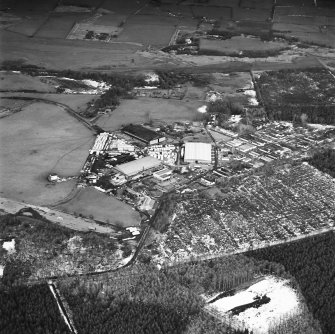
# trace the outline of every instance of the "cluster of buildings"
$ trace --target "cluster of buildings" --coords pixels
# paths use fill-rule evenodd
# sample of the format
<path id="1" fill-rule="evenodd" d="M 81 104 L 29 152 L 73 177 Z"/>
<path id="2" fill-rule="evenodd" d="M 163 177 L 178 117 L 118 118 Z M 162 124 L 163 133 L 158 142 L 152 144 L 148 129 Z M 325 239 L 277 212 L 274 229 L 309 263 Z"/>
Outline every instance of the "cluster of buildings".
<path id="1" fill-rule="evenodd" d="M 252 134 L 244 135 L 238 135 L 237 133 L 217 127 L 210 128 L 210 132 L 216 142 L 218 153 L 218 165 L 221 166 L 230 161 L 235 160 L 239 160 L 252 166 L 257 167 L 263 164 L 274 161 L 274 160 L 291 156 L 304 156 L 309 150 L 315 146 L 322 144 L 325 140 L 320 137 L 318 130 L 311 130 L 307 128 L 295 128 L 292 124 L 283 122 L 273 122 L 265 125 L 259 130 Z"/>

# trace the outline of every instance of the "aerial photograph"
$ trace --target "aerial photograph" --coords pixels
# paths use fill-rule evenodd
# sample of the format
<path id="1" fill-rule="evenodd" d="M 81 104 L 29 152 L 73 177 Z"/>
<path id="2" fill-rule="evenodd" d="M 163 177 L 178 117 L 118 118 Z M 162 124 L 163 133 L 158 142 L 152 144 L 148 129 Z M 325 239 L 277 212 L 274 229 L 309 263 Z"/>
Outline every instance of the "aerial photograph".
<path id="1" fill-rule="evenodd" d="M 0 334 L 335 334 L 335 0 L 0 0 Z"/>

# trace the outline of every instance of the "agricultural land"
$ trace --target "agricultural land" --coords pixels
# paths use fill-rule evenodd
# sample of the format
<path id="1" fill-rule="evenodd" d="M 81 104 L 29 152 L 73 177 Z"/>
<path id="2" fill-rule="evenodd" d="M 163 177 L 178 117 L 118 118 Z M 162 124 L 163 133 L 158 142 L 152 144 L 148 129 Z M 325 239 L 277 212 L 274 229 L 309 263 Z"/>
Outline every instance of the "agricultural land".
<path id="1" fill-rule="evenodd" d="M 67 333 L 242 334 L 334 334 L 334 321 L 335 137 L 335 3 L 329 0 L 157 0 L 3 0 L 0 6 L 0 331 L 7 333 Z"/>

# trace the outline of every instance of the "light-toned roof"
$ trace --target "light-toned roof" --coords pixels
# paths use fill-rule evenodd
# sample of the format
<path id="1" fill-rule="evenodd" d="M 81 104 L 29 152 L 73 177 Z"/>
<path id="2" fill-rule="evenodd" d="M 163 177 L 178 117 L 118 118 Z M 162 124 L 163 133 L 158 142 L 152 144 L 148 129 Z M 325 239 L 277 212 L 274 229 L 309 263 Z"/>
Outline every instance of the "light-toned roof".
<path id="1" fill-rule="evenodd" d="M 150 156 L 149 156 L 142 158 L 126 163 L 116 166 L 116 168 L 115 169 L 124 174 L 127 176 L 131 176 L 141 172 L 141 171 L 156 167 L 157 167 L 162 164 L 161 160 L 155 158 Z"/>
<path id="2" fill-rule="evenodd" d="M 186 142 L 185 145 L 185 152 L 184 159 L 185 161 L 189 160 L 202 161 L 206 161 L 210 163 L 212 159 L 211 156 L 212 146 L 210 143 L 190 142 Z"/>

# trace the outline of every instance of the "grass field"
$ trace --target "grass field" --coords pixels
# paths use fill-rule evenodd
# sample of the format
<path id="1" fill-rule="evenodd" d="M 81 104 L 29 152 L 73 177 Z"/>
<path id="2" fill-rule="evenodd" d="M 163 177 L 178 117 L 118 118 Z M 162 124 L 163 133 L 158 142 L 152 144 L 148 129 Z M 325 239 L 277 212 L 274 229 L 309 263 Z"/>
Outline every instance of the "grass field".
<path id="1" fill-rule="evenodd" d="M 115 12 L 127 15 L 129 15 L 135 12 L 141 8 L 146 4 L 146 0 L 128 0 L 116 1 L 106 0 L 101 4 L 100 8 L 106 9 Z"/>
<path id="2" fill-rule="evenodd" d="M 79 194 L 73 199 L 67 203 L 59 206 L 60 209 L 65 210 L 69 213 L 74 213 L 81 214 L 88 217 L 88 216 L 93 215 L 94 219 L 104 222 L 108 222 L 112 224 L 119 224 L 125 227 L 130 226 L 137 226 L 140 222 L 140 216 L 138 212 L 134 210 L 128 205 L 120 201 L 113 196 L 109 196 L 93 188 L 86 188 L 81 190 Z"/>
<path id="3" fill-rule="evenodd" d="M 194 16 L 197 17 L 202 17 L 204 16 L 208 18 L 215 19 L 220 20 L 218 19 L 223 19 L 230 20 L 231 18 L 232 12 L 231 8 L 227 7 L 220 7 L 200 6 L 192 6 L 191 8 Z"/>
<path id="4" fill-rule="evenodd" d="M 46 205 L 57 201 L 65 197 L 71 190 L 74 184 L 69 182 L 47 187 L 47 175 L 51 172 L 55 172 L 61 175 L 70 176 L 79 174 L 87 156 L 88 149 L 93 145 L 94 138 L 92 133 L 74 118 L 65 112 L 61 108 L 43 103 L 34 103 L 26 107 L 20 112 L 2 119 L 0 125 L 0 137 L 1 141 L 0 154 L 0 172 L 1 195 L 6 197 L 28 202 L 28 203 Z"/>
<path id="5" fill-rule="evenodd" d="M 64 104 L 79 113 L 85 111 L 87 107 L 87 103 L 94 101 L 100 95 L 80 94 L 66 94 L 38 93 L 1 93 L 0 96 L 2 99 L 10 96 L 21 97 L 40 98 L 55 102 Z M 13 100 L 12 99 L 13 103 L 17 100 Z"/>
<path id="6" fill-rule="evenodd" d="M 260 56 L 263 52 L 265 56 L 269 52 L 273 53 L 281 51 L 287 47 L 287 43 L 277 42 L 264 42 L 259 39 L 253 38 L 246 38 L 241 36 L 237 36 L 227 40 L 216 40 L 200 39 L 199 51 L 203 54 L 228 55 L 238 55 L 242 52 L 247 54 L 253 52 Z"/>
<path id="7" fill-rule="evenodd" d="M 51 15 L 48 19 L 40 28 L 36 34 L 36 37 L 51 38 L 66 38 L 66 37 L 76 22 L 80 21 L 90 16 L 86 13 L 80 13 L 72 14 L 62 13 L 60 14 L 55 14 Z"/>
<path id="8" fill-rule="evenodd" d="M 47 0 L 49 1 L 41 0 L 32 0 L 28 1 L 24 0 L 11 0 L 9 4 L 8 5 L 11 9 L 12 10 L 16 12 L 46 12 L 51 11 L 57 6 L 58 0 Z"/>
<path id="9" fill-rule="evenodd" d="M 140 47 L 135 45 L 123 44 L 118 44 L 110 45 L 106 43 L 87 43 L 87 41 L 59 39 L 31 38 L 6 31 L 0 31 L 0 37 L 3 48 L 0 54 L 0 61 L 18 59 L 24 59 L 28 64 L 32 64 L 58 70 L 70 69 L 75 70 L 82 69 L 86 70 L 93 68 L 106 66 L 110 68 L 113 66 L 118 66 L 131 65 L 131 58 L 136 60 L 140 57 L 134 54 Z M 150 64 L 150 60 L 144 61 Z"/>
<path id="10" fill-rule="evenodd" d="M 184 120 L 188 121 L 193 120 L 196 115 L 198 114 L 197 109 L 205 103 L 197 101 L 183 101 L 170 99 L 150 98 L 138 98 L 131 100 L 124 100 L 118 108 L 109 115 L 104 115 L 98 120 L 97 125 L 101 126 L 104 130 L 114 130 L 118 129 L 123 125 L 133 123 L 142 123 L 147 122 L 149 118 L 155 122 L 170 122 Z"/>
<path id="11" fill-rule="evenodd" d="M 271 18 L 271 9 L 255 9 L 237 8 L 233 8 L 233 19 L 236 21 L 246 20 L 249 21 L 266 21 L 270 16 Z"/>
<path id="12" fill-rule="evenodd" d="M 22 90 L 31 90 L 43 92 L 54 92 L 56 91 L 55 87 L 46 84 L 42 82 L 36 77 L 34 77 L 20 73 L 6 72 L 0 72 L 0 90 L 9 90 L 13 91 Z"/>
<path id="13" fill-rule="evenodd" d="M 150 45 L 160 47 L 167 46 L 172 36 L 175 31 L 179 21 L 178 19 L 165 16 L 133 15 L 127 19 L 126 23 L 123 30 L 120 34 L 117 40 L 121 42 L 134 42 L 141 43 L 144 45 Z"/>
<path id="14" fill-rule="evenodd" d="M 32 36 L 36 33 L 40 26 L 44 24 L 48 18 L 47 14 L 45 13 L 41 13 L 37 14 L 33 13 L 34 14 L 29 14 L 29 16 L 24 18 L 14 25 L 8 28 L 8 30 L 14 32 L 22 34 L 28 36 Z"/>
<path id="15" fill-rule="evenodd" d="M 241 0 L 240 5 L 240 7 L 245 8 L 266 9 L 271 9 L 273 4 L 273 0 Z"/>

